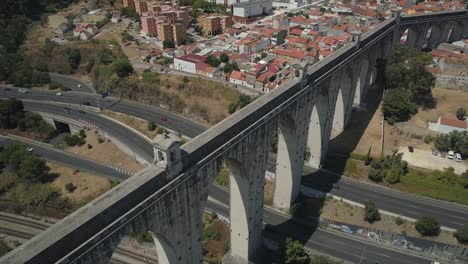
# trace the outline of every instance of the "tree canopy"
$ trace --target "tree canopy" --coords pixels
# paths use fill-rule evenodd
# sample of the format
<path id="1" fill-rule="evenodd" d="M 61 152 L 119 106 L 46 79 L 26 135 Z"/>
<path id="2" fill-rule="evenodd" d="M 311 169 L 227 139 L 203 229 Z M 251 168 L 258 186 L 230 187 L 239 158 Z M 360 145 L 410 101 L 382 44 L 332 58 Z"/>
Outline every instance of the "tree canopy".
<path id="1" fill-rule="evenodd" d="M 311 260 L 310 256 L 308 255 L 303 246 L 299 241 L 291 239 L 292 238 L 287 238 L 285 243 L 284 258 L 284 263 L 287 264 L 309 264 Z"/>
<path id="2" fill-rule="evenodd" d="M 440 231 L 440 225 L 439 223 L 434 217 L 430 216 L 423 216 L 423 217 L 417 220 L 415 224 L 415 227 L 418 232 L 424 236 L 435 236 L 439 235 Z"/>
<path id="3" fill-rule="evenodd" d="M 435 138 L 434 145 L 438 150 L 446 152 L 451 150 L 457 152 L 461 154 L 462 158 L 468 157 L 468 131 L 453 131 L 448 134 L 443 134 L 439 135 Z"/>
<path id="4" fill-rule="evenodd" d="M 434 87 L 436 78 L 433 74 L 427 71 L 425 67 L 433 63 L 430 55 L 412 48 L 402 46 L 398 46 L 394 48 L 392 53 L 385 68 L 386 89 L 389 89 L 385 95 L 384 100 L 384 105 L 383 110 L 386 120 L 392 123 L 408 120 L 411 114 L 416 114 L 418 105 L 424 108 L 433 108 L 436 103 L 432 93 L 432 88 Z"/>
<path id="5" fill-rule="evenodd" d="M 372 161 L 371 166 L 372 167 L 369 172 L 368 176 L 372 181 L 379 182 L 383 180 L 391 184 L 399 182 L 401 177 L 405 175 L 408 171 L 408 165 L 406 161 L 402 161 L 402 153 L 397 153 L 395 150 L 391 155 L 387 155 L 384 159 L 380 161 L 376 160 Z"/>

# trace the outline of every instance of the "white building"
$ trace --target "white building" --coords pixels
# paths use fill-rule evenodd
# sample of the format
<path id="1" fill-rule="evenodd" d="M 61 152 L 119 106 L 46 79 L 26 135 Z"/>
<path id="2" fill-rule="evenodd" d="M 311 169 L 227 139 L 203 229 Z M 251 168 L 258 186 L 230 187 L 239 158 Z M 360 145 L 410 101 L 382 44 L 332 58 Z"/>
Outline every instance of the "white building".
<path id="1" fill-rule="evenodd" d="M 246 75 L 243 73 L 239 71 L 233 71 L 230 76 L 229 82 L 239 85 L 246 86 L 251 86 L 247 83 L 246 79 Z"/>
<path id="2" fill-rule="evenodd" d="M 440 116 L 437 122 L 438 123 L 430 122 L 429 121 L 428 128 L 428 129 L 437 132 L 441 133 L 448 134 L 453 131 L 468 131 L 468 122 L 460 120 L 441 117 Z"/>
<path id="3" fill-rule="evenodd" d="M 233 15 L 235 16 L 248 18 L 253 17 L 265 15 L 269 15 L 273 13 L 272 6 L 272 0 L 249 0 L 251 1 L 237 3 L 232 5 L 233 7 Z"/>
<path id="4" fill-rule="evenodd" d="M 174 58 L 174 67 L 175 69 L 195 74 L 197 74 L 197 64 L 205 63 L 205 62 L 207 58 L 206 56 L 202 56 L 195 54 L 189 54 L 176 58 Z"/>

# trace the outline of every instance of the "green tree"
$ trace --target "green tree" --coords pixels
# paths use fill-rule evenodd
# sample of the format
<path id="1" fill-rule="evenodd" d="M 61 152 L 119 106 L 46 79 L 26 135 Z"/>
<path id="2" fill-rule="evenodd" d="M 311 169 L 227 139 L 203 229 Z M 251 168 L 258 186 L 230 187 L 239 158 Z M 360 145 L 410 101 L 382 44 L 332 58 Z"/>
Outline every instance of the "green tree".
<path id="1" fill-rule="evenodd" d="M 0 239 L 0 257 L 1 257 L 7 254 L 11 249 L 4 241 Z"/>
<path id="2" fill-rule="evenodd" d="M 68 61 L 71 68 L 76 70 L 79 66 L 81 61 L 81 54 L 79 49 L 76 48 L 72 48 L 68 50 Z"/>
<path id="3" fill-rule="evenodd" d="M 118 59 L 113 63 L 114 70 L 119 77 L 122 78 L 127 77 L 134 72 L 134 69 L 130 62 L 129 63 L 128 59 Z"/>
<path id="4" fill-rule="evenodd" d="M 206 60 L 205 62 L 211 66 L 213 67 L 217 67 L 219 66 L 221 62 L 219 58 L 217 58 L 214 56 L 210 54 L 211 55 L 208 55 Z"/>
<path id="5" fill-rule="evenodd" d="M 371 155 L 371 147 L 369 147 L 369 149 L 366 155 L 365 160 L 365 164 L 366 166 L 370 165 L 370 164 L 372 160 L 370 153 Z"/>
<path id="6" fill-rule="evenodd" d="M 239 68 L 236 62 L 229 63 L 229 62 L 225 64 L 224 68 L 224 72 L 226 73 L 230 73 L 235 70 L 239 71 Z"/>
<path id="7" fill-rule="evenodd" d="M 464 243 L 464 244 L 468 243 L 468 224 L 464 224 L 462 227 L 458 228 L 454 236 L 458 241 L 460 243 Z"/>
<path id="8" fill-rule="evenodd" d="M 284 256 L 284 263 L 287 264 L 309 264 L 311 260 L 310 256 L 307 253 L 304 249 L 303 245 L 298 241 L 290 238 L 287 238 L 285 243 Z"/>
<path id="9" fill-rule="evenodd" d="M 156 130 L 157 126 L 156 125 L 153 121 L 149 121 L 151 122 L 148 122 L 148 129 L 149 131 L 153 131 Z"/>
<path id="10" fill-rule="evenodd" d="M 175 45 L 173 41 L 171 40 L 164 40 L 163 43 L 163 47 L 164 49 L 169 48 L 175 48 Z"/>
<path id="11" fill-rule="evenodd" d="M 215 179 L 216 183 L 222 186 L 228 186 L 229 184 L 229 172 L 226 166 L 223 166 L 220 172 L 216 178 Z"/>
<path id="12" fill-rule="evenodd" d="M 417 220 L 415 224 L 416 229 L 421 235 L 426 236 L 435 236 L 439 235 L 440 231 L 440 225 L 438 221 L 434 218 L 431 216 L 423 216 L 423 217 Z"/>
<path id="13" fill-rule="evenodd" d="M 369 221 L 367 222 L 372 223 L 376 221 L 379 221 L 381 218 L 380 214 L 374 202 L 367 200 L 365 203 L 365 213 L 364 220 Z"/>
<path id="14" fill-rule="evenodd" d="M 464 120 L 466 115 L 466 110 L 463 108 L 458 108 L 456 112 L 457 119 L 462 120 Z"/>
<path id="15" fill-rule="evenodd" d="M 408 120 L 412 114 L 417 113 L 417 107 L 410 99 L 410 94 L 406 90 L 402 89 L 393 89 L 387 91 L 383 99 L 383 105 L 382 110 L 384 114 L 385 119 L 391 124 Z"/>
<path id="16" fill-rule="evenodd" d="M 29 155 L 21 162 L 20 168 L 17 175 L 31 182 L 37 182 L 42 181 L 49 171 L 49 169 L 47 166 L 45 161 L 37 156 Z"/>
<path id="17" fill-rule="evenodd" d="M 435 84 L 435 76 L 424 68 L 432 63 L 432 59 L 430 55 L 412 48 L 401 46 L 397 46 L 393 50 L 387 65 L 385 67 L 385 85 L 387 89 L 398 90 L 390 95 L 388 90 L 384 98 L 384 106 L 383 110 L 386 119 L 391 124 L 398 122 L 407 120 L 411 114 L 417 113 L 417 105 L 427 108 L 435 106 L 435 101 L 432 95 L 432 89 Z M 387 99 L 386 97 L 392 97 Z"/>
<path id="18" fill-rule="evenodd" d="M 229 61 L 229 56 L 225 53 L 221 53 L 220 57 L 220 61 L 225 63 Z"/>

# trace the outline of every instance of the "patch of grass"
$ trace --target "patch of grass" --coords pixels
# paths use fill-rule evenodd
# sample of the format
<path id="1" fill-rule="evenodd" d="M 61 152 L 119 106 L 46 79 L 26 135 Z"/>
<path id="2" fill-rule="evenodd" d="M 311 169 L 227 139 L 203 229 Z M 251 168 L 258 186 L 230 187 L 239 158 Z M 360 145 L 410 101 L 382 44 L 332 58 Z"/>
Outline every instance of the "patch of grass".
<path id="1" fill-rule="evenodd" d="M 344 171 L 345 176 L 346 175 L 351 175 L 356 173 L 358 168 L 356 167 L 358 167 L 356 163 L 353 159 L 349 158 L 350 159 L 347 159 Z"/>
<path id="2" fill-rule="evenodd" d="M 222 186 L 228 186 L 229 184 L 229 172 L 226 166 L 225 167 L 224 165 L 219 174 L 215 179 L 216 183 Z"/>
<path id="3" fill-rule="evenodd" d="M 401 183 L 394 185 L 395 188 L 405 192 L 407 192 L 453 202 L 465 204 L 468 204 L 468 189 L 463 188 L 463 186 L 459 184 L 453 184 L 442 182 L 437 178 L 437 174 L 434 172 L 426 172 L 410 168 L 408 173 L 400 179 Z"/>

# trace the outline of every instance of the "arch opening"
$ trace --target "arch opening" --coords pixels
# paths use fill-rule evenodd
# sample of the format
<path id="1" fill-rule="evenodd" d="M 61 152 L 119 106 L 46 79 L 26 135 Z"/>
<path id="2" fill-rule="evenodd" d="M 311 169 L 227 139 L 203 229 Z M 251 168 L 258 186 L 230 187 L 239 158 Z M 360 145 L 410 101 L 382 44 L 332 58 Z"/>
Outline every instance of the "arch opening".
<path id="1" fill-rule="evenodd" d="M 334 117 L 333 115 L 332 132 L 331 139 L 335 137 L 341 133 L 344 129 L 344 120 L 345 116 L 344 109 L 344 103 L 343 98 L 342 91 L 343 90 L 339 89 L 336 102 L 335 101 Z"/>
<path id="2" fill-rule="evenodd" d="M 231 255 L 247 259 L 249 256 L 249 225 L 247 217 L 248 195 L 245 193 L 249 191 L 249 182 L 247 173 L 241 161 L 233 159 L 226 159 L 225 163 L 229 172 L 230 184 L 230 207 L 231 215 L 230 213 L 231 235 Z"/>
<path id="3" fill-rule="evenodd" d="M 162 235 L 150 231 L 149 233 L 150 233 L 153 239 L 155 245 L 158 258 L 158 263 L 165 264 L 176 263 L 177 261 L 175 250 L 175 249 L 169 240 Z"/>
<path id="4" fill-rule="evenodd" d="M 322 149 L 322 138 L 321 125 L 319 116 L 316 105 L 314 106 L 310 117 L 308 133 L 307 144 L 307 151 L 308 157 L 306 157 L 306 163 L 310 166 L 315 168 L 319 168 L 321 163 Z"/>
<path id="5" fill-rule="evenodd" d="M 426 35 L 426 40 L 427 44 L 424 48 L 431 50 L 436 49 L 437 47 L 440 43 L 442 38 L 441 33 L 442 35 L 442 30 L 440 26 L 438 25 L 432 25 L 428 31 L 428 35 Z"/>
<path id="6" fill-rule="evenodd" d="M 359 106 L 360 105 L 365 94 L 368 86 L 367 81 L 367 76 L 369 69 L 369 61 L 366 59 L 364 59 L 360 68 L 360 72 L 357 80 L 355 92 L 354 96 L 353 105 Z"/>
<path id="7" fill-rule="evenodd" d="M 299 139 L 297 133 L 297 128 L 294 118 L 288 113 L 281 113 L 278 132 L 277 158 L 276 167 L 276 171 L 275 186 L 273 200 L 273 206 L 277 208 L 289 208 L 299 193 L 304 153 L 299 153 Z"/>

